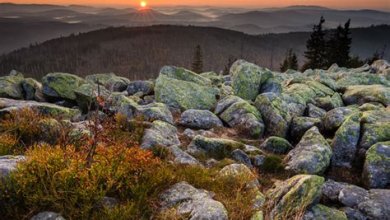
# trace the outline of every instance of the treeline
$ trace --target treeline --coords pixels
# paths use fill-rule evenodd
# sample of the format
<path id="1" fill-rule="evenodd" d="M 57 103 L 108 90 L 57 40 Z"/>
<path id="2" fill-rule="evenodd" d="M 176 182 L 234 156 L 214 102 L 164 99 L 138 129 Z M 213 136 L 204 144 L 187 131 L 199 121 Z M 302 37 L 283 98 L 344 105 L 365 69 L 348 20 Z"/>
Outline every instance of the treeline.
<path id="1" fill-rule="evenodd" d="M 294 58 L 301 67 L 305 59 L 303 55 L 306 48 L 306 42 L 310 37 L 310 33 L 269 34 L 258 36 L 247 35 L 242 33 L 218 28 L 204 27 L 159 25 L 161 26 L 139 27 L 130 28 L 126 27 L 110 28 L 54 39 L 0 56 L 0 75 L 7 75 L 13 68 L 31 77 L 38 79 L 50 72 L 67 72 L 84 76 L 88 74 L 110 72 L 133 79 L 140 79 L 155 78 L 162 66 L 167 65 L 182 66 L 191 69 L 199 69 L 206 71 L 227 72 L 231 64 L 234 60 L 242 58 L 259 65 L 275 70 L 279 70 L 279 64 L 285 59 L 287 49 L 292 49 L 291 54 L 296 54 Z M 353 41 L 351 47 L 351 53 L 366 58 L 371 56 L 373 52 L 384 46 L 390 39 L 390 26 L 385 25 L 367 28 L 351 29 Z M 200 54 L 202 61 L 201 66 L 193 60 L 196 53 Z"/>
<path id="2" fill-rule="evenodd" d="M 301 69 L 303 71 L 307 69 L 326 69 L 335 63 L 339 66 L 353 68 L 359 67 L 366 63 L 370 64 L 377 59 L 383 59 L 387 45 L 385 43 L 381 51 L 376 50 L 371 57 L 369 57 L 363 60 L 358 56 L 352 56 L 351 53 L 352 35 L 350 27 L 351 23 L 350 18 L 343 26 L 339 25 L 335 30 L 324 30 L 323 26 L 325 22 L 325 18 L 321 16 L 319 23 L 313 27 L 313 31 L 306 43 L 306 51 L 303 53 L 306 60 Z M 280 70 L 283 72 L 289 69 L 297 70 L 299 69 L 297 56 L 292 49 L 289 49 L 284 60 L 280 66 Z"/>

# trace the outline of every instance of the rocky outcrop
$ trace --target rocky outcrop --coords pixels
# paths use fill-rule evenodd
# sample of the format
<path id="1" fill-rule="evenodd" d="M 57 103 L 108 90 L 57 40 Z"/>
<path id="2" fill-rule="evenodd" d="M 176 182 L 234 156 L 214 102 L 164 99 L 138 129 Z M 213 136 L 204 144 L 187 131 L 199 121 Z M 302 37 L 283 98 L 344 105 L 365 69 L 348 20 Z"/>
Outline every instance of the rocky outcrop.
<path id="1" fill-rule="evenodd" d="M 208 138 L 203 136 L 197 135 L 199 136 L 195 136 L 189 146 L 189 152 L 193 154 L 197 154 L 204 153 L 207 155 L 216 159 L 222 159 L 226 157 L 230 157 L 232 151 L 236 149 L 244 149 L 245 145 L 239 142 L 234 141 L 229 139 L 215 138 Z"/>
<path id="2" fill-rule="evenodd" d="M 11 71 L 11 75 L 5 76 L 0 77 L 0 97 L 16 99 L 23 99 L 23 91 L 21 85 L 21 84 L 23 80 L 24 79 L 22 74 L 14 72 L 12 73 Z"/>
<path id="3" fill-rule="evenodd" d="M 389 86 L 377 85 L 358 85 L 356 86 L 352 86 L 348 87 L 343 95 L 343 99 L 346 104 L 357 104 L 361 105 L 365 103 L 372 102 L 376 102 L 381 103 L 386 106 L 390 104 L 390 88 Z"/>
<path id="4" fill-rule="evenodd" d="M 370 147 L 366 153 L 366 157 L 363 170 L 363 179 L 366 186 L 372 188 L 384 188 L 390 185 L 390 142 L 382 142 L 374 145 Z"/>
<path id="5" fill-rule="evenodd" d="M 181 117 L 179 123 L 184 126 L 186 127 L 198 129 L 210 129 L 216 127 L 223 127 L 222 121 L 214 114 L 211 112 L 207 110 L 199 110 L 191 109 L 184 111 L 181 115 Z"/>
<path id="6" fill-rule="evenodd" d="M 93 84 L 97 84 L 101 85 L 107 89 L 108 90 L 114 92 L 121 92 L 125 90 L 130 82 L 130 80 L 126 78 L 117 76 L 113 73 L 100 73 L 98 74 L 88 75 L 85 79 Z"/>
<path id="7" fill-rule="evenodd" d="M 75 90 L 81 86 L 81 85 L 86 83 L 86 81 L 78 76 L 67 73 L 50 73 L 42 78 L 42 84 L 43 88 L 42 91 L 45 96 L 46 97 L 51 100 L 67 100 L 76 101 L 76 97 Z"/>
<path id="8" fill-rule="evenodd" d="M 169 147 L 174 145 L 178 145 L 181 143 L 180 142 L 177 135 L 177 131 L 176 127 L 168 123 L 161 121 L 157 120 L 152 123 L 152 124 L 151 128 L 147 129 L 146 130 L 142 139 L 142 142 L 141 147 L 145 149 L 151 149 L 155 147 Z"/>

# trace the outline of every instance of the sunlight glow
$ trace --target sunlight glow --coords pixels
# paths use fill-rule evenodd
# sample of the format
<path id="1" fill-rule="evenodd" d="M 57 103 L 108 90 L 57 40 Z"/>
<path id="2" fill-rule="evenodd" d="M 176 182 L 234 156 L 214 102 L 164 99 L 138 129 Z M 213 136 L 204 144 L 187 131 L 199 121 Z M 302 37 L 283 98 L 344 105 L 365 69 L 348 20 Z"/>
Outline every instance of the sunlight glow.
<path id="1" fill-rule="evenodd" d="M 147 7 L 147 2 L 145 1 L 141 1 L 140 3 L 140 7 L 143 8 Z"/>

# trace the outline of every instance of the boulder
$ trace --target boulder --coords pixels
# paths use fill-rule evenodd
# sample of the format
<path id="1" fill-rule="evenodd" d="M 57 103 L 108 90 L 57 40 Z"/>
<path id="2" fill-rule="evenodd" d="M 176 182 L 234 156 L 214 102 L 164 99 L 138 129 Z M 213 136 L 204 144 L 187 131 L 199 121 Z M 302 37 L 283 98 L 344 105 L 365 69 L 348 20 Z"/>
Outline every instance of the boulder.
<path id="1" fill-rule="evenodd" d="M 354 113 L 346 118 L 342 125 L 338 129 L 332 142 L 333 153 L 332 160 L 332 166 L 341 167 L 345 167 L 350 168 L 352 167 L 352 163 L 355 157 L 356 151 L 357 153 L 358 144 L 360 136 L 360 119 L 361 113 Z"/>
<path id="2" fill-rule="evenodd" d="M 233 141 L 233 140 L 218 138 L 209 138 L 202 136 L 198 135 L 193 138 L 193 139 L 189 146 L 189 152 L 192 154 L 204 153 L 216 159 L 224 159 L 225 157 L 229 157 L 231 156 L 231 152 L 236 149 L 244 149 L 245 145 L 239 142 Z"/>
<path id="3" fill-rule="evenodd" d="M 341 203 L 345 206 L 353 208 L 358 206 L 359 204 L 368 199 L 369 195 L 368 191 L 360 187 L 353 185 L 346 185 L 348 186 L 344 186 L 340 191 L 338 198 Z"/>
<path id="4" fill-rule="evenodd" d="M 339 202 L 339 195 L 341 190 L 348 186 L 349 186 L 349 184 L 341 182 L 337 182 L 331 179 L 328 179 L 324 184 L 322 190 L 322 200 L 326 202 L 337 203 Z"/>
<path id="5" fill-rule="evenodd" d="M 93 83 L 94 84 L 98 84 L 103 86 L 110 91 L 115 92 L 121 92 L 125 90 L 130 82 L 130 80 L 126 78 L 117 76 L 113 73 L 98 73 L 100 74 L 95 74 L 86 76 L 86 80 Z"/>
<path id="6" fill-rule="evenodd" d="M 272 136 L 268 138 L 259 146 L 263 149 L 269 151 L 273 153 L 280 154 L 284 154 L 286 153 L 294 147 L 286 140 L 282 138 L 274 136 Z"/>
<path id="7" fill-rule="evenodd" d="M 299 141 L 302 137 L 306 131 L 315 126 L 317 127 L 321 127 L 322 122 L 320 118 L 300 117 L 294 117 L 291 122 L 290 129 L 290 135 L 291 139 L 295 141 Z"/>
<path id="8" fill-rule="evenodd" d="M 0 97 L 5 98 L 19 99 L 23 99 L 23 91 L 21 85 L 21 84 L 24 78 L 22 74 L 13 74 L 11 75 L 5 76 L 1 76 L 0 79 Z"/>
<path id="9" fill-rule="evenodd" d="M 333 109 L 326 113 L 323 119 L 323 126 L 325 130 L 329 131 L 333 131 L 338 129 L 342 124 L 347 117 L 353 113 L 357 112 L 358 110 L 359 109 L 355 106 L 349 106 L 347 107 L 342 107 Z"/>
<path id="10" fill-rule="evenodd" d="M 34 101 L 13 100 L 13 99 L 0 98 L 0 118 L 12 112 L 13 111 L 19 111 L 23 109 L 24 108 L 30 108 L 37 111 L 42 114 L 51 116 L 56 117 L 60 117 L 63 119 L 75 119 L 79 117 L 81 113 L 78 109 L 73 109 L 59 106 L 54 104 L 46 103 L 42 103 Z"/>
<path id="11" fill-rule="evenodd" d="M 297 175 L 278 184 L 273 188 L 266 193 L 267 201 L 266 206 L 269 210 L 269 218 L 277 220 L 278 219 L 293 219 L 297 217 L 302 213 L 309 207 L 316 204 L 320 197 L 321 193 L 321 189 L 324 182 L 324 178 L 319 176 L 313 175 Z"/>
<path id="12" fill-rule="evenodd" d="M 128 84 L 127 91 L 129 95 L 133 95 L 137 93 L 142 92 L 143 96 L 149 95 L 154 93 L 154 83 L 151 81 L 143 81 L 139 80 L 137 81 L 133 81 Z"/>
<path id="13" fill-rule="evenodd" d="M 390 86 L 378 85 L 359 85 L 355 86 L 352 86 L 348 87 L 343 95 L 343 99 L 346 104 L 357 104 L 361 105 L 365 103 L 372 102 L 377 102 L 381 103 L 386 106 L 390 104 Z"/>
<path id="14" fill-rule="evenodd" d="M 390 190 L 380 189 L 371 189 L 373 190 L 369 190 L 369 199 L 366 200 L 358 205 L 358 209 L 371 220 L 379 220 L 388 219 L 390 215 Z"/>
<path id="15" fill-rule="evenodd" d="M 308 210 L 303 217 L 303 220 L 346 220 L 348 219 L 345 213 L 342 211 L 319 204 L 318 204 Z"/>
<path id="16" fill-rule="evenodd" d="M 169 148 L 170 150 L 170 151 L 174 157 L 174 163 L 178 164 L 193 165 L 200 165 L 200 162 L 192 156 L 187 153 L 180 148 L 179 146 L 174 145 Z"/>
<path id="17" fill-rule="evenodd" d="M 96 84 L 89 83 L 85 83 L 74 90 L 74 92 L 76 96 L 76 101 L 81 110 L 85 113 L 98 107 L 99 105 L 98 101 L 98 97 L 103 98 L 103 100 L 107 100 L 108 96 L 109 97 L 110 93 L 106 88 L 100 85 Z"/>
<path id="18" fill-rule="evenodd" d="M 315 99 L 314 104 L 315 102 L 315 105 L 327 111 L 344 106 L 344 104 L 342 98 L 339 93 L 335 93 L 331 96 L 319 97 Z"/>
<path id="19" fill-rule="evenodd" d="M 366 153 L 366 157 L 363 170 L 363 179 L 366 186 L 370 188 L 384 188 L 390 185 L 390 141 L 386 142 L 381 142 L 374 145 L 370 147 Z"/>
<path id="20" fill-rule="evenodd" d="M 231 154 L 231 158 L 238 162 L 243 164 L 250 168 L 253 168 L 250 157 L 242 150 L 240 149 L 235 149 L 237 150 L 233 150 Z"/>
<path id="21" fill-rule="evenodd" d="M 272 136 L 286 137 L 289 129 L 290 122 L 292 118 L 289 112 L 289 108 L 288 104 L 281 99 L 278 94 L 272 93 L 263 93 L 256 98 L 255 105 L 260 112 L 263 118 L 265 125 L 266 129 L 266 133 Z"/>
<path id="22" fill-rule="evenodd" d="M 264 131 L 264 124 L 261 115 L 257 109 L 246 101 L 238 97 L 234 96 L 227 96 L 218 102 L 215 113 L 218 114 L 221 119 L 231 127 L 235 128 L 244 134 L 248 134 L 252 137 L 257 138 L 262 136 Z"/>
<path id="23" fill-rule="evenodd" d="M 359 211 L 359 210 L 348 207 L 343 207 L 342 210 L 346 215 L 348 220 L 367 220 L 367 218 L 364 214 Z"/>
<path id="24" fill-rule="evenodd" d="M 322 118 L 326 113 L 326 111 L 314 105 L 309 103 L 307 106 L 307 113 L 308 117 L 315 118 Z"/>
<path id="25" fill-rule="evenodd" d="M 34 79 L 30 78 L 26 78 L 21 82 L 21 86 L 23 90 L 24 98 L 26 100 L 34 100 L 42 102 L 45 101 L 42 91 L 42 84 Z"/>
<path id="26" fill-rule="evenodd" d="M 360 147 L 367 149 L 371 147 L 374 144 L 379 142 L 390 141 L 390 121 L 385 121 L 384 117 L 383 119 L 382 117 L 381 122 L 369 123 L 364 123 L 362 127 L 362 136 L 360 142 Z M 362 120 L 364 120 L 363 117 Z"/>
<path id="27" fill-rule="evenodd" d="M 164 192 L 160 195 L 160 199 L 162 207 L 162 211 L 166 209 L 175 208 L 177 214 L 188 219 L 194 220 L 199 219 L 204 219 L 227 220 L 228 218 L 228 214 L 226 209 L 223 204 L 217 201 L 212 199 L 212 194 L 204 190 L 197 189 L 186 182 L 179 182 Z"/>
<path id="28" fill-rule="evenodd" d="M 210 129 L 216 127 L 223 127 L 222 121 L 214 114 L 208 110 L 200 110 L 191 109 L 184 111 L 181 115 L 181 117 L 179 123 L 184 126 L 187 127 L 198 129 Z"/>
<path id="29" fill-rule="evenodd" d="M 31 218 L 30 220 L 65 220 L 65 218 L 63 217 L 58 213 L 46 211 L 45 212 L 41 212 Z"/>
<path id="30" fill-rule="evenodd" d="M 16 170 L 16 169 L 18 162 L 25 160 L 25 157 L 23 156 L 17 156 L 8 155 L 4 156 L 0 156 L 0 179 L 7 177 L 12 171 Z"/>
<path id="31" fill-rule="evenodd" d="M 42 91 L 45 97 L 46 97 L 50 100 L 56 100 L 54 101 L 63 100 L 76 101 L 76 97 L 75 90 L 87 82 L 85 80 L 75 75 L 67 73 L 50 73 L 42 78 L 42 84 L 43 88 Z"/>
<path id="32" fill-rule="evenodd" d="M 161 121 L 157 120 L 152 123 L 152 127 L 145 130 L 142 140 L 141 148 L 147 149 L 151 149 L 155 147 L 169 147 L 174 145 L 178 145 L 181 143 L 180 142 L 177 135 L 177 131 L 176 127 L 168 123 Z"/>
<path id="33" fill-rule="evenodd" d="M 289 152 L 285 159 L 287 163 L 286 169 L 292 171 L 296 173 L 315 174 L 320 174 L 324 172 L 330 164 L 330 160 L 332 155 L 332 150 L 328 143 L 320 133 L 317 127 L 313 127 L 307 131 L 304 135 L 301 140 L 295 148 Z"/>
<path id="34" fill-rule="evenodd" d="M 156 81 L 155 88 L 155 93 L 156 101 L 164 103 L 171 107 L 178 108 L 183 110 L 192 109 L 197 109 L 208 110 L 212 109 L 217 101 L 217 96 L 219 93 L 218 89 L 214 88 L 211 84 L 210 80 L 188 70 L 181 68 L 166 66 L 161 69 L 159 76 Z"/>
<path id="35" fill-rule="evenodd" d="M 237 60 L 231 67 L 230 72 L 232 76 L 232 87 L 235 95 L 240 97 L 246 100 L 254 100 L 260 92 L 262 83 L 266 82 L 270 78 L 272 77 L 272 73 L 268 69 L 262 68 L 254 64 L 247 62 L 243 60 Z"/>

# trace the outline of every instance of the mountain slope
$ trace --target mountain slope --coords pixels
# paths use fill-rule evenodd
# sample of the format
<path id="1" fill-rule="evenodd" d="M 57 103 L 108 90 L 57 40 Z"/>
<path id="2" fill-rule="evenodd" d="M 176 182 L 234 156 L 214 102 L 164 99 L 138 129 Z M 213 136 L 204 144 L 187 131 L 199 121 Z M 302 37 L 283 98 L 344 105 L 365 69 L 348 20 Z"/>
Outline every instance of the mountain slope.
<path id="1" fill-rule="evenodd" d="M 48 41 L 38 45 L 18 50 L 0 57 L 0 74 L 7 74 L 10 70 L 15 69 L 38 78 L 49 72 L 56 71 L 68 72 L 83 75 L 101 72 L 114 72 L 132 79 L 138 79 L 155 77 L 161 67 L 165 65 L 173 65 L 190 67 L 192 60 L 195 46 L 199 44 L 203 50 L 205 70 L 222 71 L 230 58 L 242 58 L 266 67 L 277 69 L 287 50 L 292 47 L 298 55 L 300 63 L 304 61 L 302 56 L 305 49 L 305 43 L 310 34 L 306 32 L 300 32 L 284 34 L 272 34 L 256 36 L 248 35 L 239 32 L 209 27 L 175 26 L 160 25 L 158 26 L 127 28 L 126 27 L 110 28 L 85 33 L 74 36 L 64 37 Z M 358 55 L 363 58 L 370 56 L 377 50 L 382 49 L 384 45 L 390 45 L 390 26 L 378 26 L 376 27 L 352 29 L 353 44 L 352 49 L 353 54 Z M 386 52 L 385 58 L 389 58 L 390 53 Z"/>

